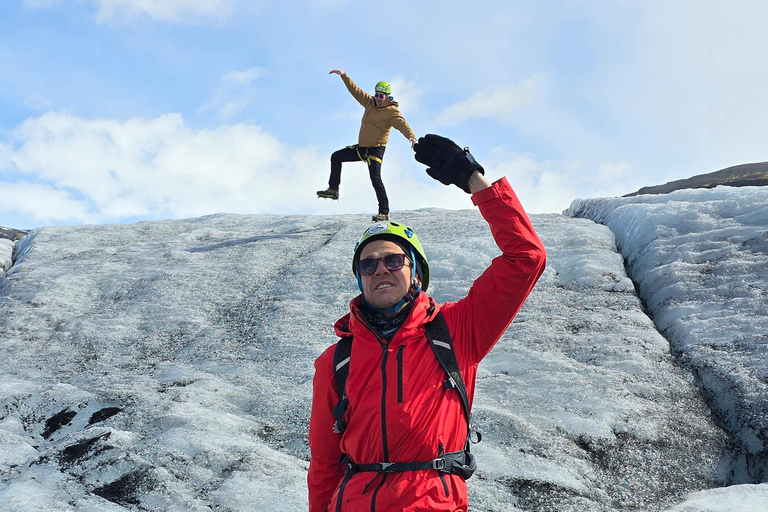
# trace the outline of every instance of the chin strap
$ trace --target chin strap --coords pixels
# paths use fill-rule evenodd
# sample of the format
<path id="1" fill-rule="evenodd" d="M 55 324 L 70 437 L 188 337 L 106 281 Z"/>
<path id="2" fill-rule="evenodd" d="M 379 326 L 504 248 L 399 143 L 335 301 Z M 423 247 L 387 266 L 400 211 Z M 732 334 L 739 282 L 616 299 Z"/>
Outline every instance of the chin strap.
<path id="1" fill-rule="evenodd" d="M 422 289 L 421 285 L 416 282 L 416 262 L 413 248 L 410 249 L 410 254 L 412 265 L 411 280 L 412 282 L 408 293 L 395 305 L 389 308 L 376 308 L 369 304 L 366 299 L 363 290 L 361 278 L 359 271 L 356 271 L 356 275 L 359 289 L 362 295 L 363 303 L 370 309 L 378 313 L 384 313 L 397 312 L 410 301 L 416 298 Z"/>

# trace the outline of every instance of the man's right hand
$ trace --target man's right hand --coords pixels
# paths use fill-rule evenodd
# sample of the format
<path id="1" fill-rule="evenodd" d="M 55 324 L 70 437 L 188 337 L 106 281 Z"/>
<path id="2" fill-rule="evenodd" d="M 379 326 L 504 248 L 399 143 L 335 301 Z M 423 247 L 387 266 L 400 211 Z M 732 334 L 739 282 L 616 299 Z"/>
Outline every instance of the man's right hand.
<path id="1" fill-rule="evenodd" d="M 343 77 L 344 76 L 346 76 L 346 72 L 340 69 L 334 69 L 330 71 L 329 74 L 337 74 Z"/>
<path id="2" fill-rule="evenodd" d="M 464 150 L 448 138 L 428 133 L 425 137 L 420 138 L 413 148 L 415 152 L 415 159 L 429 167 L 426 172 L 431 177 L 446 185 L 454 184 L 468 193 L 474 193 L 473 187 L 469 187 L 469 182 L 475 172 L 484 175 L 484 168 L 476 162 L 468 150 Z"/>

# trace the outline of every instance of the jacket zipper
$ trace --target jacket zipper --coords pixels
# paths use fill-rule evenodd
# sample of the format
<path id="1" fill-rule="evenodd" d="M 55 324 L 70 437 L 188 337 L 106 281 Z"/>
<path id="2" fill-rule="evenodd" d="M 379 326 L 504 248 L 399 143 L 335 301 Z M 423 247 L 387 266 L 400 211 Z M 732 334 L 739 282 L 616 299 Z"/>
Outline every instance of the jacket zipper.
<path id="1" fill-rule="evenodd" d="M 382 348 L 382 361 L 381 365 L 382 379 L 381 416 L 382 438 L 384 462 L 389 462 L 389 452 L 388 447 L 386 418 L 387 376 L 386 369 L 388 358 L 388 353 L 389 343 L 376 334 L 375 330 L 362 318 L 359 315 L 355 314 L 359 321 L 366 325 L 378 340 Z M 398 361 L 398 402 L 402 402 L 402 356 L 404 345 L 398 348 L 398 353 L 396 357 Z M 372 496 L 371 507 L 371 511 L 375 512 L 376 508 L 376 500 L 378 492 L 386 480 L 387 475 L 384 474 L 382 480 L 375 490 Z M 448 489 L 447 484 L 443 478 L 444 489 L 448 496 Z"/>
<path id="2" fill-rule="evenodd" d="M 382 376 L 381 416 L 382 437 L 384 462 L 389 462 L 387 431 L 386 417 L 387 377 L 386 368 L 388 357 L 388 344 L 382 342 L 382 347 L 383 353 L 381 366 Z"/>
<path id="3" fill-rule="evenodd" d="M 389 343 L 380 337 L 376 332 L 359 314 L 355 313 L 356 318 L 368 327 L 369 331 L 374 335 L 380 344 L 383 352 L 381 365 L 382 379 L 381 412 L 382 444 L 384 458 L 383 462 L 389 462 L 389 458 L 387 434 L 386 414 L 387 380 L 386 366 L 387 364 Z"/>
<path id="4" fill-rule="evenodd" d="M 386 366 L 388 358 L 388 344 L 380 339 L 383 353 L 381 366 L 382 376 L 381 418 L 382 438 L 384 461 L 382 462 L 389 462 L 386 417 L 386 409 L 387 381 Z M 382 479 L 372 495 L 371 500 L 371 511 L 375 512 L 376 508 L 376 500 L 378 492 L 386 479 L 386 474 L 384 474 Z"/>
<path id="5" fill-rule="evenodd" d="M 403 352 L 406 345 L 402 345 L 398 348 L 397 359 L 397 399 L 398 403 L 403 403 Z"/>

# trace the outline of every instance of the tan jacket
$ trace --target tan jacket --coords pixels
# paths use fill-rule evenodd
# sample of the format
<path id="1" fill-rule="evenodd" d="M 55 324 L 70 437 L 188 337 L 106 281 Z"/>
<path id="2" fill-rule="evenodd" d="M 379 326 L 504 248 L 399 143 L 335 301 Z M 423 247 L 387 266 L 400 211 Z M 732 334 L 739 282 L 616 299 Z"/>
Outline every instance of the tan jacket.
<path id="1" fill-rule="evenodd" d="M 394 127 L 404 135 L 406 139 L 416 138 L 415 134 L 399 111 L 397 102 L 386 99 L 377 106 L 372 95 L 368 94 L 358 87 L 348 75 L 342 75 L 342 79 L 352 95 L 365 109 L 361 122 L 361 126 L 358 138 L 358 144 L 364 147 L 383 146 L 387 144 L 390 128 Z"/>

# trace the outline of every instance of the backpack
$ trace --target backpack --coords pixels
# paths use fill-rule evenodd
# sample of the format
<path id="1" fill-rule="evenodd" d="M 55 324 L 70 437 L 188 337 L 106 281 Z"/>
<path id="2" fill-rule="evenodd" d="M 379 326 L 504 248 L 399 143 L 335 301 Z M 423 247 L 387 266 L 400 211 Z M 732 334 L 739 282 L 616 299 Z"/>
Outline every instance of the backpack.
<path id="1" fill-rule="evenodd" d="M 434 319 L 425 325 L 426 336 L 440 365 L 446 373 L 446 379 L 443 383 L 445 389 L 454 389 L 458 392 L 467 423 L 467 436 L 464 451 L 465 461 L 460 465 L 471 470 L 456 471 L 466 479 L 474 472 L 474 457 L 469 452 L 470 441 L 472 429 L 471 424 L 471 414 L 467 390 L 460 371 L 449 329 L 442 312 L 438 312 Z M 348 336 L 339 339 L 334 352 L 334 375 L 340 400 L 334 408 L 333 413 L 335 420 L 333 431 L 341 434 L 346 428 L 344 416 L 349 404 L 346 394 L 346 384 L 349 373 L 353 336 Z M 481 433 L 477 431 L 477 443 L 481 440 Z"/>

